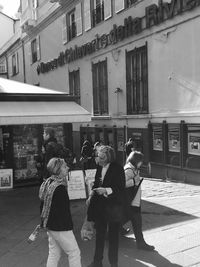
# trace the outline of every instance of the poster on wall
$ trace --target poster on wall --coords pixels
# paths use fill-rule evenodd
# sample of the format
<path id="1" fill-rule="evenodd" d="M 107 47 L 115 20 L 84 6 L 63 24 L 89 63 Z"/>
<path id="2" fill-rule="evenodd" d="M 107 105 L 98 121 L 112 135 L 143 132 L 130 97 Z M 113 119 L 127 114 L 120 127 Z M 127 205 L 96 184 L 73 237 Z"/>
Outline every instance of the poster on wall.
<path id="1" fill-rule="evenodd" d="M 0 169 L 0 189 L 6 189 L 13 188 L 13 170 L 11 169 Z"/>
<path id="2" fill-rule="evenodd" d="M 163 149 L 163 144 L 162 133 L 160 132 L 153 132 L 153 150 L 162 151 Z"/>
<path id="3" fill-rule="evenodd" d="M 191 154 L 196 155 L 200 155 L 200 133 L 188 133 L 188 153 Z"/>
<path id="4" fill-rule="evenodd" d="M 117 149 L 118 151 L 122 151 L 123 153 L 124 149 L 124 131 L 125 130 L 121 129 L 117 131 Z"/>
<path id="5" fill-rule="evenodd" d="M 70 200 L 81 199 L 85 199 L 86 197 L 85 183 L 84 178 L 83 171 L 81 170 L 74 170 L 69 173 L 68 190 L 68 192 Z"/>
<path id="6" fill-rule="evenodd" d="M 168 135 L 168 141 L 169 151 L 174 152 L 180 152 L 180 143 L 179 132 L 169 132 Z"/>

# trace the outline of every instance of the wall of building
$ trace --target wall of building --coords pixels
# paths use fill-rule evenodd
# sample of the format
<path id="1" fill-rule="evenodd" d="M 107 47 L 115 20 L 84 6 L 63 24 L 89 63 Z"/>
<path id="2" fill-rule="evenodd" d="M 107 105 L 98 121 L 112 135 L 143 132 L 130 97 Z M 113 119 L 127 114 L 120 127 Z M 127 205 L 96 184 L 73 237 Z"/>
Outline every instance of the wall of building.
<path id="1" fill-rule="evenodd" d="M 1 35 L 0 42 L 0 48 L 11 38 L 14 33 L 14 20 L 1 12 L 0 13 L 0 26 L 1 24 L 0 31 L 0 37 Z"/>

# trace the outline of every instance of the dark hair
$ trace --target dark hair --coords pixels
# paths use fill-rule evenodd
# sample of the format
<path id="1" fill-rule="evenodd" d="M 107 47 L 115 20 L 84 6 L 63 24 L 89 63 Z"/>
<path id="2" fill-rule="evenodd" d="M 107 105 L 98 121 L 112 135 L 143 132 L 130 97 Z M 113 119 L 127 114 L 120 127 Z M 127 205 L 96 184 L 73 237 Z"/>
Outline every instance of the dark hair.
<path id="1" fill-rule="evenodd" d="M 55 132 L 54 128 L 50 127 L 48 127 L 44 129 L 44 131 L 47 135 L 48 133 L 50 138 L 56 137 L 55 136 Z"/>
<path id="2" fill-rule="evenodd" d="M 129 155 L 126 161 L 126 163 L 130 162 L 133 166 L 137 167 L 137 165 L 139 162 L 143 162 L 144 158 L 144 154 L 142 152 L 138 151 L 132 151 Z"/>

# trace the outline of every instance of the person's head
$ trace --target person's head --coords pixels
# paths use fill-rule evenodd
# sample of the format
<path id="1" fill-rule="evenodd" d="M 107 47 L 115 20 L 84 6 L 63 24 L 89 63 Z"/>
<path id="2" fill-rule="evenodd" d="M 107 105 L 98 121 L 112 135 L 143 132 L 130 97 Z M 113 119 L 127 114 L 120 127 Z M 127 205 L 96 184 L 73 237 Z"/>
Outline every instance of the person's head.
<path id="1" fill-rule="evenodd" d="M 131 162 L 130 163 L 137 168 L 140 168 L 143 162 L 144 158 L 144 156 L 142 152 L 138 151 L 132 151 L 129 155 L 126 161 L 127 163 Z"/>
<path id="2" fill-rule="evenodd" d="M 104 166 L 107 165 L 107 164 L 115 161 L 115 153 L 113 148 L 109 146 L 100 146 L 97 153 L 96 161 L 100 166 Z"/>
<path id="3" fill-rule="evenodd" d="M 52 127 L 48 127 L 44 129 L 43 138 L 46 142 L 49 138 L 50 139 L 55 138 L 55 131 Z"/>
<path id="4" fill-rule="evenodd" d="M 52 175 L 58 177 L 58 179 L 62 180 L 63 178 L 63 180 L 67 179 L 68 172 L 69 168 L 66 163 L 64 159 L 53 157 L 55 158 L 50 159 L 47 165 L 47 169 L 50 175 Z"/>
<path id="5" fill-rule="evenodd" d="M 98 155 L 98 151 L 101 146 L 102 146 L 102 142 L 101 141 L 97 141 L 94 145 L 94 152 L 96 156 Z"/>

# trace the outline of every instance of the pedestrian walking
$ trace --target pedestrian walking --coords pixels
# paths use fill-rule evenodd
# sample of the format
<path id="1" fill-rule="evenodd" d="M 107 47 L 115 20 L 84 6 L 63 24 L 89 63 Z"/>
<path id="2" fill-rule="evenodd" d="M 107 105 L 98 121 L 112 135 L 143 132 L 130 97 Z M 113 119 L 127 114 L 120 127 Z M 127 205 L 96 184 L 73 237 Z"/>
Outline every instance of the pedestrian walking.
<path id="1" fill-rule="evenodd" d="M 70 267 L 81 267 L 81 262 L 80 251 L 77 242 L 73 233 L 73 225 L 71 213 L 70 208 L 70 203 L 68 194 L 67 189 L 67 180 L 68 168 L 66 163 L 64 159 L 56 158 L 51 158 L 47 165 L 47 168 L 51 176 L 45 181 L 44 181 L 40 187 L 39 193 L 39 197 L 41 201 L 41 226 L 47 229 L 48 240 L 49 244 L 49 252 L 47 262 L 47 267 L 57 267 L 61 255 L 62 250 L 67 254 Z"/>
<path id="2" fill-rule="evenodd" d="M 130 195 L 125 197 L 128 199 L 127 207 L 127 217 L 128 221 L 130 219 L 135 236 L 136 240 L 136 245 L 138 249 L 147 250 L 151 251 L 155 249 L 155 247 L 147 244 L 144 239 L 144 237 L 142 231 L 142 225 L 141 204 L 141 182 L 142 182 L 141 178 L 139 174 L 139 170 L 143 162 L 144 155 L 140 152 L 139 151 L 135 151 L 131 152 L 127 159 L 126 163 L 124 167 L 126 180 L 126 188 L 132 189 L 128 191 L 125 193 Z"/>
<path id="3" fill-rule="evenodd" d="M 80 160 L 83 166 L 83 167 L 84 172 L 86 169 L 92 169 L 96 167 L 94 156 L 94 153 L 93 148 L 91 144 L 88 140 L 85 140 L 81 149 L 81 158 Z"/>
<path id="4" fill-rule="evenodd" d="M 125 143 L 125 151 L 127 158 L 129 155 L 135 148 L 134 142 L 132 138 L 128 138 L 130 139 L 126 142 L 128 143 Z"/>
<path id="5" fill-rule="evenodd" d="M 93 261 L 88 267 L 102 267 L 103 253 L 107 230 L 108 228 L 108 241 L 109 245 L 108 250 L 108 256 L 111 267 L 118 267 L 118 254 L 119 232 L 120 222 L 122 217 L 123 205 L 123 194 L 125 187 L 125 176 L 124 172 L 123 167 L 118 164 L 115 160 L 115 156 L 113 148 L 109 146 L 101 146 L 98 151 L 96 160 L 97 164 L 97 171 L 95 176 L 95 180 L 93 188 L 92 193 L 89 198 L 88 203 L 87 220 L 95 222 L 96 235 L 95 252 Z"/>

